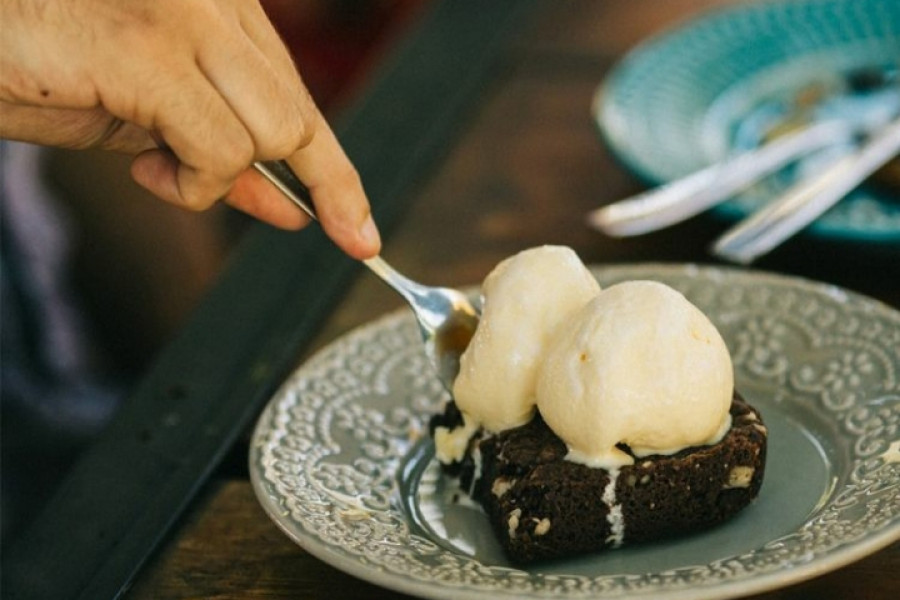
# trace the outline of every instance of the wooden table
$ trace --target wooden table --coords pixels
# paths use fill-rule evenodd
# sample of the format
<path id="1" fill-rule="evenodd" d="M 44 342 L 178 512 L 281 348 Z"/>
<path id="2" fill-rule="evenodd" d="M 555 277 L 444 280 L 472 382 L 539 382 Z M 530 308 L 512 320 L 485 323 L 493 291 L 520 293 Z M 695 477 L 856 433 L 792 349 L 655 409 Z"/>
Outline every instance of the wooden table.
<path id="1" fill-rule="evenodd" d="M 729 2 L 713 0 L 583 0 L 565 2 L 535 2 L 508 23 L 511 31 L 483 52 L 494 64 L 482 74 L 481 85 L 442 122 L 441 148 L 429 148 L 435 160 L 411 170 L 416 183 L 397 188 L 412 202 L 379 212 L 379 204 L 390 196 L 389 185 L 372 191 L 377 216 L 390 225 L 384 256 L 399 269 L 422 282 L 462 286 L 479 282 L 499 260 L 523 248 L 546 243 L 569 244 L 589 263 L 652 261 L 713 262 L 704 248 L 725 225 L 703 217 L 650 236 L 617 241 L 590 230 L 584 224 L 585 211 L 638 191 L 643 185 L 617 163 L 599 140 L 588 109 L 595 88 L 616 61 L 648 35 Z M 401 596 L 349 576 L 317 560 L 289 540 L 271 523 L 257 502 L 246 477 L 246 428 L 218 468 L 201 479 L 205 482 L 180 519 L 167 525 L 157 551 L 139 572 L 126 596 L 129 600 L 291 598 L 397 598 Z M 828 280 L 900 307 L 900 271 L 889 255 L 852 253 L 797 238 L 760 263 L 760 268 Z M 756 596 L 761 599 L 840 598 L 891 599 L 900 587 L 900 542 L 865 559 L 802 584 Z M 352 284 L 311 342 L 290 341 L 296 352 L 288 368 L 352 327 L 402 305 L 400 300 L 375 278 L 357 269 L 345 279 Z M 356 139 L 351 125 L 345 140 L 364 177 L 374 168 L 367 158 L 380 152 L 393 152 L 391 134 L 369 127 L 367 140 Z M 407 53 L 378 74 L 369 97 L 384 97 L 379 81 L 397 81 L 398 73 L 429 52 L 412 57 Z M 412 110 L 409 116 L 426 136 L 433 120 Z M 443 29 L 425 11 L 422 28 L 436 38 Z M 260 376 L 269 394 L 284 372 Z M 294 269 L 316 269 L 315 258 L 304 258 Z M 252 240 L 241 251 L 245 256 L 262 253 Z M 465 53 L 450 39 L 444 51 Z M 400 172 L 410 164 L 383 164 Z M 248 269 L 240 255 L 233 269 Z M 293 243 L 277 237 L 273 244 Z M 413 34 L 412 45 L 423 42 Z"/>

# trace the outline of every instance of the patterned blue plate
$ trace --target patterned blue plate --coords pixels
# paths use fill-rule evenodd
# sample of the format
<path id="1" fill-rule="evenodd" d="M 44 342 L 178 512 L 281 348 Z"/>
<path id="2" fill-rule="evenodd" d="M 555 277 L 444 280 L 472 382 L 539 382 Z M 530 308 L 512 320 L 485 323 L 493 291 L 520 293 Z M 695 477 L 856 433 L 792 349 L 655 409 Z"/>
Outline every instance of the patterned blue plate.
<path id="1" fill-rule="evenodd" d="M 811 112 L 822 115 L 854 94 L 848 81 L 870 72 L 896 72 L 900 63 L 900 3 L 895 0 L 795 0 L 755 2 L 709 14 L 682 28 L 655 37 L 635 49 L 613 71 L 595 95 L 592 111 L 607 144 L 625 165 L 653 185 L 680 177 L 721 159 L 732 152 L 758 143 L 766 133 Z M 900 181 L 884 186 L 862 186 L 811 225 L 807 231 L 820 237 L 900 244 Z M 842 148 L 835 148 L 809 158 L 759 184 L 714 210 L 729 221 L 739 219 L 775 196 L 805 172 L 822 168 Z"/>

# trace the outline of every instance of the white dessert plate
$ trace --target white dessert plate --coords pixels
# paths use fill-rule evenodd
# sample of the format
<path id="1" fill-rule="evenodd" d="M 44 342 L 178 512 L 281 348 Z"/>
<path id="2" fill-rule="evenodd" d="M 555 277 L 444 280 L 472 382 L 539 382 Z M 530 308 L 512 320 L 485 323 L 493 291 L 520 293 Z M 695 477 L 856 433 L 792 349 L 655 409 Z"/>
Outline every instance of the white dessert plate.
<path id="1" fill-rule="evenodd" d="M 838 568 L 900 540 L 900 313 L 882 304 L 832 286 L 757 272 L 684 265 L 648 264 L 592 269 L 603 286 L 622 280 L 654 278 L 680 290 L 716 323 L 732 351 L 739 390 L 761 411 L 770 432 L 767 473 L 759 498 L 735 518 L 716 528 L 675 539 L 599 553 L 582 558 L 518 568 L 506 562 L 482 512 L 467 501 L 436 467 L 427 431 L 428 420 L 448 398 L 430 371 L 412 315 L 403 309 L 348 333 L 320 351 L 289 378 L 261 415 L 254 433 L 249 457 L 252 482 L 261 505 L 282 531 L 311 554 L 351 575 L 391 589 L 428 598 L 621 598 L 706 599 L 742 596 L 791 584 Z"/>

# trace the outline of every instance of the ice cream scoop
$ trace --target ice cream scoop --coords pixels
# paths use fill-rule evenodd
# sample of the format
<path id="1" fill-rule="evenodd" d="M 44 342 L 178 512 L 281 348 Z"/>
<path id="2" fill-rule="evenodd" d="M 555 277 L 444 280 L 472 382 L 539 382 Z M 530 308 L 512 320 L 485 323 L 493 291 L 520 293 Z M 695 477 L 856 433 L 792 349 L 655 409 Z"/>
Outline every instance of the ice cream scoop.
<path id="1" fill-rule="evenodd" d="M 539 364 L 543 359 L 548 342 L 563 320 L 596 296 L 600 289 L 598 283 L 572 249 L 561 246 L 542 246 L 523 251 L 499 263 L 485 280 L 482 287 L 483 302 L 481 319 L 473 337 L 461 359 L 460 372 L 452 388 L 455 402 L 469 423 L 480 425 L 489 431 L 499 431 L 527 423 L 534 414 L 536 377 Z"/>
<path id="2" fill-rule="evenodd" d="M 615 468 L 635 461 L 617 445 L 626 444 L 637 457 L 655 454 L 671 454 L 688 447 L 719 442 L 730 427 L 729 409 L 734 388 L 732 360 L 722 337 L 708 318 L 679 292 L 661 283 L 649 281 L 630 281 L 611 286 L 565 320 L 549 342 L 537 376 L 536 405 L 546 423 L 569 447 L 568 459 L 594 467 Z"/>

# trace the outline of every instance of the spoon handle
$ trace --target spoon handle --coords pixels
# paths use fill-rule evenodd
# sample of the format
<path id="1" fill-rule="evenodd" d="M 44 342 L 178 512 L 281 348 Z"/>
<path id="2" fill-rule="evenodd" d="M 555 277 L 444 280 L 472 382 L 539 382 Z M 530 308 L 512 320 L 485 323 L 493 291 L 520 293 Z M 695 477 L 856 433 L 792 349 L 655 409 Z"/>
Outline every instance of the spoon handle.
<path id="1" fill-rule="evenodd" d="M 296 175 L 288 164 L 282 160 L 277 161 L 258 161 L 252 166 L 270 181 L 289 199 L 300 208 L 312 219 L 318 222 L 318 218 L 314 207 L 309 189 Z M 404 276 L 378 255 L 362 261 L 368 268 L 403 297 L 408 303 L 414 303 L 416 297 L 424 294 L 424 286 Z"/>
<path id="2" fill-rule="evenodd" d="M 287 163 L 281 159 L 277 161 L 259 161 L 254 163 L 253 167 L 274 185 L 289 199 L 306 213 L 312 219 L 318 222 L 318 219 L 309 190 L 305 184 L 299 179 Z"/>

